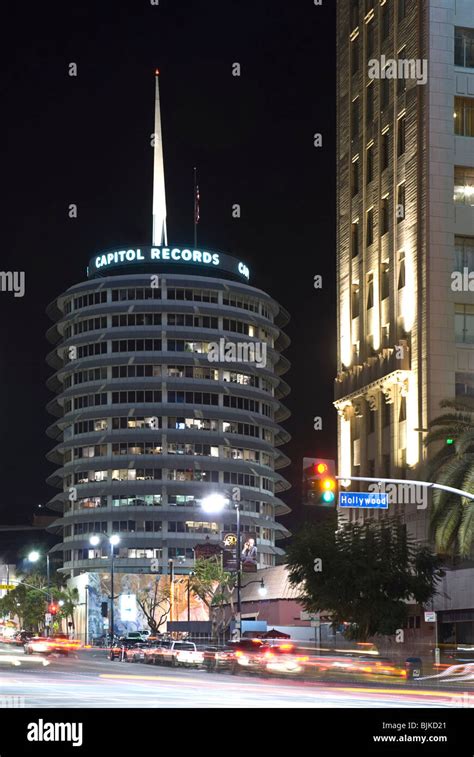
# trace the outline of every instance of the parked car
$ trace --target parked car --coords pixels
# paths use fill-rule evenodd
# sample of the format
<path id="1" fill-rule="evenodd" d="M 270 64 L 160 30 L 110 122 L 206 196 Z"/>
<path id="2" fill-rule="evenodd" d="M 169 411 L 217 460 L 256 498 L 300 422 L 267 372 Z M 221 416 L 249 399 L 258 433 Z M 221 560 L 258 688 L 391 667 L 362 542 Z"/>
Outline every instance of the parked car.
<path id="1" fill-rule="evenodd" d="M 152 662 L 156 664 L 169 665 L 176 667 L 181 665 L 186 666 L 198 666 L 203 664 L 204 660 L 204 652 L 197 650 L 195 643 L 184 641 L 162 641 L 145 652 L 145 661 L 149 663 Z"/>
<path id="2" fill-rule="evenodd" d="M 125 649 L 124 654 L 124 661 L 136 663 L 145 661 L 145 655 L 147 650 L 150 649 L 150 644 L 147 642 L 138 642 L 133 645 Z"/>
<path id="3" fill-rule="evenodd" d="M 20 631 L 14 635 L 12 641 L 14 645 L 20 646 L 24 646 L 34 635 L 32 632 Z"/>
<path id="4" fill-rule="evenodd" d="M 139 643 L 136 638 L 121 637 L 120 639 L 115 639 L 110 649 L 109 658 L 112 662 L 116 659 L 122 660 L 126 659 L 129 652 L 131 650 Z"/>

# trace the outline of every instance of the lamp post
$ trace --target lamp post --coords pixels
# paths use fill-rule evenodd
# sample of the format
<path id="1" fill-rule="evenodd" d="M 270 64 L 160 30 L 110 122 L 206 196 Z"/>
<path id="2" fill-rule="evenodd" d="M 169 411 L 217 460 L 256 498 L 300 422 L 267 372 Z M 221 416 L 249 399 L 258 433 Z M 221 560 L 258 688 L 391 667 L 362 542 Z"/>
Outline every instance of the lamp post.
<path id="1" fill-rule="evenodd" d="M 46 552 L 46 560 L 47 582 L 47 594 L 48 608 L 51 602 L 50 577 L 50 561 L 49 554 L 50 553 Z M 39 561 L 41 557 L 41 555 L 38 551 L 34 550 L 27 555 L 27 560 L 33 564 Z M 48 624 L 46 627 L 46 636 L 49 636 L 49 630 L 50 626 Z"/>
<path id="2" fill-rule="evenodd" d="M 174 561 L 171 557 L 168 561 L 170 580 L 170 622 L 174 621 L 173 620 L 174 600 Z"/>
<path id="3" fill-rule="evenodd" d="M 101 541 L 101 536 L 104 536 L 109 541 L 110 551 L 110 563 L 111 561 L 110 572 L 111 588 L 110 595 L 110 621 L 109 634 L 111 638 L 111 642 L 113 645 L 114 631 L 114 548 L 120 541 L 120 536 L 113 534 L 109 536 L 106 532 L 101 534 L 97 534 L 91 535 L 89 541 L 92 546 L 98 546 Z M 88 625 L 88 620 L 86 617 L 86 622 Z"/>
<path id="4" fill-rule="evenodd" d="M 256 580 L 250 581 L 244 584 L 244 588 L 252 584 L 256 584 L 256 583 L 260 584 L 259 593 L 259 594 L 262 598 L 266 596 L 267 592 L 267 588 L 265 585 L 263 577 L 261 580 Z"/>
<path id="5" fill-rule="evenodd" d="M 237 487 L 232 490 L 232 499 L 236 512 L 236 517 L 237 543 L 236 547 L 237 569 L 237 602 L 238 632 L 240 638 L 241 620 L 241 544 L 240 521 L 240 491 Z M 229 501 L 225 496 L 219 493 L 214 493 L 203 499 L 201 503 L 202 509 L 209 514 L 217 514 L 223 511 Z"/>

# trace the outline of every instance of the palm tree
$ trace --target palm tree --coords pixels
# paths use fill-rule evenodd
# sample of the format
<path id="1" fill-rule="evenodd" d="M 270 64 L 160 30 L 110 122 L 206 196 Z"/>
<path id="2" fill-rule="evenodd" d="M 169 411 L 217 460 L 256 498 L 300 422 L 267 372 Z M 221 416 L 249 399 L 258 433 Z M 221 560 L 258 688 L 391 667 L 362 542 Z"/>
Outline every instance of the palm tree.
<path id="1" fill-rule="evenodd" d="M 449 411 L 432 420 L 424 444 L 428 446 L 435 443 L 444 442 L 442 446 L 425 465 L 423 476 L 428 480 L 474 493 L 474 398 L 467 396 L 443 401 L 439 405 Z M 433 490 L 433 504 L 431 522 L 431 528 L 437 549 L 440 553 L 467 557 L 471 552 L 474 541 L 474 501 L 442 490 Z"/>

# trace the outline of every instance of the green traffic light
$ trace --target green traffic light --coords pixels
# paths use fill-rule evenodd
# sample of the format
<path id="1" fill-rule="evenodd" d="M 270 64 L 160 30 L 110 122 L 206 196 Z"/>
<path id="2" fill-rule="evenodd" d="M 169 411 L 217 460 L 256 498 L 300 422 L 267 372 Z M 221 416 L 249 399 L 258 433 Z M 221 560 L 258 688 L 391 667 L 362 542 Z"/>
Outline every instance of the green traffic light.
<path id="1" fill-rule="evenodd" d="M 322 498 L 325 503 L 331 503 L 334 501 L 335 497 L 334 493 L 331 491 L 325 491 L 323 494 Z"/>
<path id="2" fill-rule="evenodd" d="M 450 445 L 454 444 L 454 439 L 449 437 L 449 438 L 446 439 L 446 444 L 449 445 Z"/>

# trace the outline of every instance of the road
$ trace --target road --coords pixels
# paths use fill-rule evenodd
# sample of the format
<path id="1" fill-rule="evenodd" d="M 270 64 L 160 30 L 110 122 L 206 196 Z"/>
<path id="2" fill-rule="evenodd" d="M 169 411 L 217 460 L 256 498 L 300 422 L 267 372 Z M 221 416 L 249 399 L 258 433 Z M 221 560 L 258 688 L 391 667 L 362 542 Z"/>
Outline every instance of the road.
<path id="1" fill-rule="evenodd" d="M 62 708 L 66 707 L 115 708 L 224 708 L 228 707 L 319 708 L 361 707 L 366 708 L 445 708 L 474 706 L 474 683 L 459 683 L 443 689 L 430 682 L 407 683 L 394 685 L 389 682 L 373 683 L 356 683 L 349 681 L 315 681 L 285 680 L 278 678 L 265 679 L 246 675 L 233 676 L 226 673 L 210 674 L 203 670 L 167 668 L 109 661 L 101 650 L 80 651 L 76 657 L 52 658 L 49 667 L 30 666 L 28 661 L 19 667 L 0 665 L 0 705 L 7 706 Z"/>

